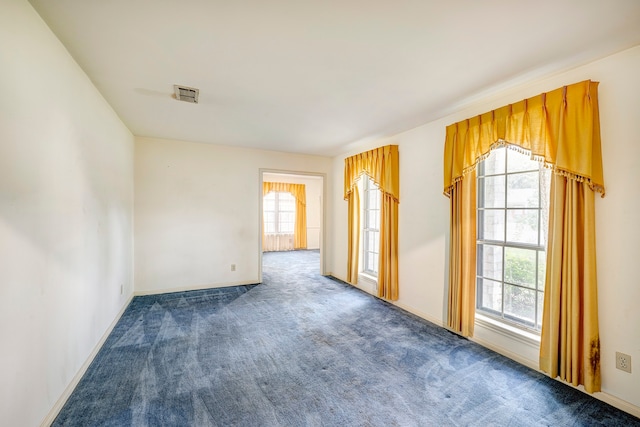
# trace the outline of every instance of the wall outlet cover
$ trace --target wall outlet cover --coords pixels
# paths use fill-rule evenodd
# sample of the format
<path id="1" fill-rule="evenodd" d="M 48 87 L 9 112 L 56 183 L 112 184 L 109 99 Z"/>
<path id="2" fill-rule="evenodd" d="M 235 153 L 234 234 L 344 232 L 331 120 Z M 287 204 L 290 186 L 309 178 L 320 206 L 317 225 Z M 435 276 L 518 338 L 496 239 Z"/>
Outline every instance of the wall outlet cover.
<path id="1" fill-rule="evenodd" d="M 617 352 L 616 353 L 616 368 L 623 371 L 630 373 L 631 373 L 631 356 L 623 353 Z"/>

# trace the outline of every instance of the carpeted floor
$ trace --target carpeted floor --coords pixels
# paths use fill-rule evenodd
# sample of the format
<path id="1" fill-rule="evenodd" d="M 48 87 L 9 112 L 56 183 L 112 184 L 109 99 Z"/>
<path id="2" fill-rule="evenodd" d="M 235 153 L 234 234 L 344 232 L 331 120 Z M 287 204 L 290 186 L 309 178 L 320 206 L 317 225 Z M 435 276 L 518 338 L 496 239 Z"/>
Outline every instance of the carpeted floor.
<path id="1" fill-rule="evenodd" d="M 319 253 L 315 251 L 264 254 L 264 284 L 140 297 L 134 299 L 53 424 L 57 426 L 463 426 L 640 426 L 640 420 L 457 336 L 342 283 L 319 275 Z"/>

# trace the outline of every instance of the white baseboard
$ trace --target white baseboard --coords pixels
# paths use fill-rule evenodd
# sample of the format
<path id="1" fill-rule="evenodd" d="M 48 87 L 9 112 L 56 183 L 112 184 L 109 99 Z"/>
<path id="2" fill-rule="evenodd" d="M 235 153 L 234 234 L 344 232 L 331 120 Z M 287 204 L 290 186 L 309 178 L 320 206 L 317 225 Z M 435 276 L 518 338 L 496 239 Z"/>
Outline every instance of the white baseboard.
<path id="1" fill-rule="evenodd" d="M 100 339 L 88 357 L 56 402 L 49 412 L 45 417 L 40 424 L 41 427 L 47 427 L 51 425 L 70 396 L 77 386 L 112 331 L 133 299 L 134 295 L 132 293 L 129 297 L 116 316 Z"/>
<path id="2" fill-rule="evenodd" d="M 595 396 L 594 397 L 614 407 L 630 414 L 636 417 L 640 418 L 640 407 L 637 406 L 615 396 L 604 392 L 599 392 L 592 395 Z M 580 389 L 580 387 L 577 388 Z M 584 391 L 584 389 L 581 390 Z"/>
<path id="3" fill-rule="evenodd" d="M 539 369 L 537 361 L 533 361 L 527 358 L 521 356 L 502 347 L 495 345 L 490 342 L 476 338 L 471 338 L 470 340 L 484 347 L 494 351 L 525 366 L 542 373 Z M 595 398 L 636 417 L 640 418 L 640 407 L 619 398 L 606 392 L 602 391 L 589 395 Z M 437 319 L 413 307 L 397 302 L 390 302 L 394 305 L 406 311 L 424 319 L 441 327 L 446 328 L 442 319 Z M 576 387 L 557 378 L 556 380 L 583 392 L 586 393 L 583 386 Z M 346 281 L 330 273 L 329 276 L 346 282 Z M 360 289 L 362 290 L 366 292 L 366 289 Z"/>
<path id="4" fill-rule="evenodd" d="M 199 290 L 228 287 L 248 285 L 254 285 L 260 283 L 256 280 L 254 281 L 249 281 L 227 282 L 213 284 L 190 286 L 184 286 L 172 288 L 163 289 L 143 290 L 135 291 L 134 296 L 156 295 L 159 294 L 181 292 Z"/>
<path id="5" fill-rule="evenodd" d="M 640 418 L 640 407 L 619 398 L 604 391 L 591 394 L 586 392 L 583 386 L 574 386 L 571 384 L 561 380 L 559 378 L 555 378 L 555 380 L 587 394 L 614 407 L 634 416 Z M 538 361 L 534 361 L 530 360 L 501 347 L 481 339 L 471 338 L 470 340 L 491 350 L 545 375 L 546 374 L 539 370 Z"/>
<path id="6" fill-rule="evenodd" d="M 390 302 L 394 305 L 406 311 L 426 320 L 436 325 L 437 326 L 444 327 L 444 323 L 443 323 L 442 319 L 437 319 L 425 313 L 410 306 L 401 303 L 397 302 Z"/>
<path id="7" fill-rule="evenodd" d="M 488 341 L 476 338 L 470 338 L 470 340 L 480 345 L 534 370 L 546 375 L 538 369 L 538 361 L 533 361 L 499 346 L 495 345 Z M 640 418 L 640 407 L 619 398 L 606 392 L 602 391 L 589 395 L 612 406 L 636 417 Z M 432 317 L 423 312 L 412 307 L 394 301 L 393 304 L 404 310 L 424 319 L 438 326 L 444 327 L 443 321 Z M 587 393 L 582 385 L 577 387 L 556 378 L 556 380 L 583 392 Z"/>

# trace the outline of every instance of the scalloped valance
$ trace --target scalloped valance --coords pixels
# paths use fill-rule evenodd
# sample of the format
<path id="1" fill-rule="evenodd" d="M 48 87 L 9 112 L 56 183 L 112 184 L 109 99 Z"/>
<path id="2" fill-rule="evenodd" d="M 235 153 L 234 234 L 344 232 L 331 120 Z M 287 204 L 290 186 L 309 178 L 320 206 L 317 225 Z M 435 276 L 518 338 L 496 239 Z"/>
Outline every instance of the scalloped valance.
<path id="1" fill-rule="evenodd" d="M 344 184 L 344 198 L 346 200 L 356 184 L 359 177 L 365 173 L 373 180 L 382 192 L 388 194 L 397 202 L 399 202 L 399 158 L 397 145 L 388 145 L 371 150 L 349 157 L 345 159 Z"/>
<path id="2" fill-rule="evenodd" d="M 263 182 L 263 195 L 267 195 L 270 191 L 281 192 L 287 192 L 292 194 L 296 200 L 306 206 L 306 189 L 304 184 L 294 184 L 279 182 Z"/>
<path id="3" fill-rule="evenodd" d="M 589 80 L 562 87 L 447 126 L 446 131 L 444 158 L 444 194 L 450 196 L 453 185 L 467 173 L 475 168 L 479 161 L 486 157 L 496 144 L 504 143 L 516 145 L 530 152 L 532 157 L 542 161 L 556 172 L 579 181 L 586 181 L 591 189 L 601 193 L 603 197 L 605 193 L 602 162 L 597 88 L 599 83 Z"/>

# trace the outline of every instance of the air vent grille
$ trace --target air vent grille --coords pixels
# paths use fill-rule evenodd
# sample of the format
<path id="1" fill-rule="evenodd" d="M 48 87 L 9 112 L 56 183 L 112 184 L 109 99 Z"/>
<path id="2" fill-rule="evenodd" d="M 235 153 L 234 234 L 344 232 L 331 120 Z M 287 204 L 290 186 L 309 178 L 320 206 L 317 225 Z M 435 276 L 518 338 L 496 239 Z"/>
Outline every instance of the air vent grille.
<path id="1" fill-rule="evenodd" d="M 193 103 L 198 103 L 199 90 L 195 88 L 187 87 L 186 86 L 174 85 L 175 95 L 176 99 L 182 101 Z"/>

